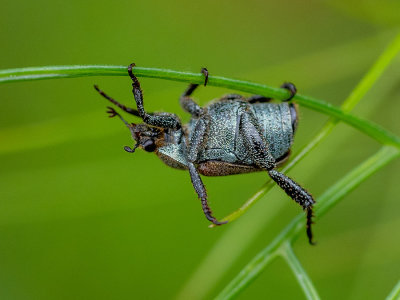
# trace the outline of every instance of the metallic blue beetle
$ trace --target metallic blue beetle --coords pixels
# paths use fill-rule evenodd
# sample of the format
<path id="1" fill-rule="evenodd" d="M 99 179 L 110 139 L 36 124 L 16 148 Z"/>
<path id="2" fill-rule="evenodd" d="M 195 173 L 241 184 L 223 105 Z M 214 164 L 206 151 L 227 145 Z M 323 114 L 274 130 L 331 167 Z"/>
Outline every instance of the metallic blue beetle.
<path id="1" fill-rule="evenodd" d="M 95 85 L 95 89 L 104 97 L 126 112 L 141 118 L 144 123 L 138 124 L 128 123 L 112 108 L 108 106 L 110 117 L 118 116 L 130 130 L 133 138 L 137 142 L 133 148 L 126 146 L 125 151 L 133 153 L 138 146 L 148 152 L 155 152 L 162 161 L 169 166 L 178 169 L 189 170 L 192 183 L 201 202 L 204 213 L 208 220 L 217 225 L 227 223 L 218 221 L 213 215 L 208 205 L 206 190 L 199 174 L 207 176 L 221 176 L 259 171 L 267 171 L 270 177 L 294 200 L 307 212 L 307 236 L 312 245 L 312 207 L 315 202 L 310 194 L 293 180 L 274 169 L 289 158 L 291 147 L 298 120 L 296 104 L 286 103 L 297 93 L 294 85 L 286 82 L 282 87 L 288 90 L 291 96 L 282 103 L 268 103 L 272 99 L 257 95 L 247 98 L 234 94 L 227 95 L 203 108 L 193 101 L 190 96 L 199 84 L 190 84 L 180 98 L 180 103 L 183 109 L 191 114 L 192 118 L 187 125 L 182 125 L 180 119 L 173 113 L 147 113 L 143 106 L 143 97 L 139 82 L 132 71 L 135 64 L 131 64 L 128 68 L 128 73 L 132 81 L 133 92 L 137 109 L 126 107 L 104 93 Z M 208 71 L 203 67 L 202 72 L 205 76 L 205 86 L 208 79 Z"/>

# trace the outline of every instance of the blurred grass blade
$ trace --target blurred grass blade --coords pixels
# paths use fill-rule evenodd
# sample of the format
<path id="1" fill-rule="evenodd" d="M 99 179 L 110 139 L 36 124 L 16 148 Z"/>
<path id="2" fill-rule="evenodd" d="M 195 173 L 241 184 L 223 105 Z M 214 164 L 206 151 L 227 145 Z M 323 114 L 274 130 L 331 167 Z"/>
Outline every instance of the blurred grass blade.
<path id="1" fill-rule="evenodd" d="M 45 79 L 91 76 L 124 76 L 126 72 L 126 67 L 120 66 L 102 66 L 56 66 L 18 69 L 0 70 L 0 83 Z M 301 105 L 336 118 L 348 124 L 361 131 L 382 143 L 395 145 L 400 148 L 400 138 L 390 132 L 371 122 L 362 119 L 347 113 L 337 107 L 323 101 L 297 94 L 293 99 Z M 282 100 L 289 97 L 289 92 L 284 89 L 271 87 L 261 84 L 227 78 L 216 76 L 209 76 L 208 85 L 228 88 L 245 92 L 262 95 Z M 156 78 L 195 83 L 202 84 L 204 81 L 204 75 L 200 73 L 192 73 L 153 68 L 134 67 L 134 71 L 137 76 Z"/>
<path id="2" fill-rule="evenodd" d="M 345 112 L 351 111 L 362 98 L 370 89 L 374 84 L 381 76 L 385 70 L 400 51 L 400 32 L 391 42 L 387 47 L 383 53 L 359 83 L 353 90 L 341 107 Z"/>
<path id="3" fill-rule="evenodd" d="M 261 272 L 267 264 L 275 259 L 278 255 L 277 250 L 279 249 L 280 243 L 274 242 L 272 243 L 260 253 L 248 264 L 243 268 L 240 272 L 225 288 L 214 300 L 222 300 L 231 299 L 238 295 L 247 285 L 254 280 L 257 275 L 261 273 Z"/>
<path id="4" fill-rule="evenodd" d="M 384 145 L 379 151 L 350 172 L 331 187 L 318 198 L 315 211 L 318 219 L 360 184 L 391 161 L 400 156 L 400 149 L 390 146 Z M 237 295 L 261 273 L 268 264 L 276 255 L 276 250 L 286 242 L 294 241 L 300 232 L 304 230 L 304 215 L 300 214 L 295 218 L 292 221 L 274 240 L 248 263 L 242 270 L 221 292 L 216 299 L 231 299 Z"/>
<path id="5" fill-rule="evenodd" d="M 318 218 L 324 214 L 346 195 L 361 183 L 391 161 L 400 156 L 400 149 L 390 146 L 383 146 L 376 154 L 372 156 L 359 166 L 346 175 L 345 177 L 330 188 L 322 195 L 319 197 L 318 202 L 315 206 L 315 212 Z"/>
<path id="6" fill-rule="evenodd" d="M 398 282 L 390 293 L 386 298 L 386 300 L 399 300 L 400 298 L 400 279 Z"/>
<path id="7" fill-rule="evenodd" d="M 320 299 L 320 298 L 311 280 L 302 266 L 299 260 L 293 251 L 292 247 L 289 242 L 283 244 L 281 252 L 282 257 L 284 258 L 292 270 L 304 293 L 307 299 L 312 300 L 316 300 Z"/>

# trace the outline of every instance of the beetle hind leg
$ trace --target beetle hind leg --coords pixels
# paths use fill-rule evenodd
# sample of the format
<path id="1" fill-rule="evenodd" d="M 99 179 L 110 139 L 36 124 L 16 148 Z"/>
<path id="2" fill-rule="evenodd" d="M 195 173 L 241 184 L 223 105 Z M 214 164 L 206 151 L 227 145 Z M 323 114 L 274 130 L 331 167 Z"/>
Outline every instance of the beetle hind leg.
<path id="1" fill-rule="evenodd" d="M 284 82 L 281 86 L 281 88 L 283 88 L 289 91 L 290 95 L 288 98 L 283 100 L 285 102 L 289 101 L 296 95 L 297 91 L 297 90 L 296 86 L 292 83 L 288 82 Z"/>
<path id="2" fill-rule="evenodd" d="M 250 154 L 254 162 L 259 168 L 267 171 L 269 175 L 287 195 L 300 205 L 307 213 L 306 231 L 310 244 L 313 244 L 313 237 L 311 229 L 313 213 L 312 208 L 315 202 L 312 196 L 296 182 L 290 178 L 274 169 L 276 166 L 276 161 L 272 156 L 268 147 L 268 143 L 257 125 L 257 121 L 254 116 L 250 111 L 246 111 L 240 115 L 240 123 L 239 128 L 240 132 L 244 138 L 245 146 L 247 150 Z"/>
<path id="3" fill-rule="evenodd" d="M 309 241 L 310 244 L 314 244 L 313 240 L 313 236 L 312 232 L 311 227 L 313 223 L 312 219 L 313 215 L 313 211 L 312 209 L 315 202 L 311 194 L 310 194 L 296 182 L 287 176 L 273 169 L 268 171 L 271 178 L 277 183 L 280 188 L 284 190 L 286 194 L 301 206 L 306 212 L 306 216 L 307 220 L 306 225 L 306 230 Z"/>
<path id="4" fill-rule="evenodd" d="M 314 216 L 312 206 L 311 206 L 306 209 L 307 217 L 306 228 L 307 236 L 311 245 L 315 245 L 316 244 L 313 240 L 312 227 L 311 229 L 312 224 L 314 224 L 313 220 L 312 220 Z"/>

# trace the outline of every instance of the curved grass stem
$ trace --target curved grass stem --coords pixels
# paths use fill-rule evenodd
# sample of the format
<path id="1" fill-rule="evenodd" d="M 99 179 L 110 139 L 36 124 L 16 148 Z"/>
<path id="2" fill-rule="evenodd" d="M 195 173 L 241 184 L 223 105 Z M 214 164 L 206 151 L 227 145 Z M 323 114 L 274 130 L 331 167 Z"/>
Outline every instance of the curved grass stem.
<path id="1" fill-rule="evenodd" d="M 68 78 L 94 76 L 125 76 L 127 72 L 126 67 L 122 66 L 88 65 L 84 66 L 54 66 L 16 69 L 0 70 L 0 84 L 4 83 L 24 81 L 63 78 Z M 400 148 L 400 138 L 376 124 L 350 114 L 345 112 L 339 108 L 326 102 L 298 94 L 292 99 L 303 106 L 328 115 L 338 119 L 352 126 L 382 143 L 395 145 Z M 244 92 L 261 95 L 278 99 L 285 99 L 289 97 L 289 92 L 285 89 L 270 87 L 262 84 L 216 76 L 209 76 L 208 85 L 227 88 Z M 153 68 L 134 67 L 134 72 L 136 76 L 164 79 L 202 84 L 204 81 L 204 75 L 200 73 L 193 73 Z"/>
<path id="2" fill-rule="evenodd" d="M 312 300 L 319 300 L 320 298 L 315 287 L 314 286 L 310 278 L 302 266 L 299 260 L 293 251 L 291 244 L 287 242 L 282 245 L 281 251 L 282 249 L 281 254 L 290 267 L 293 272 L 303 291 L 307 299 Z"/>

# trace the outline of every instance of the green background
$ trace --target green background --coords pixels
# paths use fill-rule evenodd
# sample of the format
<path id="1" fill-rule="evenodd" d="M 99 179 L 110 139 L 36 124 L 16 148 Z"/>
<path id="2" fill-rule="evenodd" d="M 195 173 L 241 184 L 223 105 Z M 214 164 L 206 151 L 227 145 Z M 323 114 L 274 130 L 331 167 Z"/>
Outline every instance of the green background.
<path id="1" fill-rule="evenodd" d="M 133 105 L 129 77 L 94 77 L 6 84 L 0 87 L 0 299 L 208 299 L 217 294 L 301 209 L 276 187 L 236 222 L 209 230 L 187 173 L 164 166 L 155 155 L 139 151 L 132 155 L 123 151 L 123 145 L 133 145 L 129 133 L 118 120 L 108 119 L 105 113 L 106 102 L 91 88 L 94 83 L 122 102 Z M 157 67 L 196 72 L 206 65 L 210 74 L 255 81 L 278 87 L 284 81 L 295 82 L 300 93 L 340 105 L 394 36 L 400 20 L 398 1 L 211 1 L 45 1 L 1 0 L 0 5 L 0 69 L 47 65 L 92 64 L 127 65 L 132 62 L 144 67 Z M 364 183 L 315 224 L 316 247 L 309 247 L 304 233 L 295 244 L 295 251 L 323 299 L 383 299 L 400 278 L 400 211 L 399 162 L 395 161 Z M 341 123 L 328 138 L 289 174 L 317 197 L 347 172 L 379 149 L 376 141 Z M 355 110 L 354 114 L 370 119 L 399 135 L 400 87 L 400 61 L 399 56 Z M 221 218 L 237 208 L 258 190 L 267 178 L 266 172 L 228 177 L 204 178 L 213 212 Z M 240 295 L 239 299 L 300 299 L 304 296 L 289 268 L 278 259 Z M 178 105 L 178 98 L 186 84 L 152 79 L 140 79 L 148 111 L 168 111 L 178 113 L 186 122 L 189 118 Z M 294 153 L 308 142 L 328 118 L 316 112 L 301 108 L 300 123 L 293 149 Z M 230 91 L 207 86 L 196 91 L 195 96 L 202 105 Z"/>

